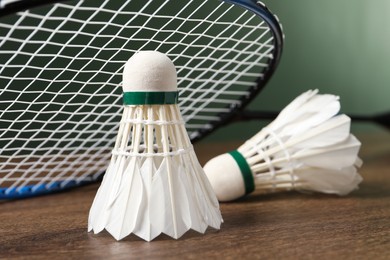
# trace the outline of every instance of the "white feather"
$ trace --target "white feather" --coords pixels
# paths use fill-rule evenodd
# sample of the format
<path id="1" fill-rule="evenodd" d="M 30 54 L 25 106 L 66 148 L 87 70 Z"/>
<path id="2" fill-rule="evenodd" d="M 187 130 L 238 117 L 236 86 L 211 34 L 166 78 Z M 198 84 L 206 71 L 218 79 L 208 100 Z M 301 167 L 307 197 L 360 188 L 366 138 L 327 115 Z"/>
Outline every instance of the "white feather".
<path id="1" fill-rule="evenodd" d="M 299 96 L 295 99 L 279 113 L 278 117 L 270 124 L 268 126 L 269 130 L 276 132 L 281 135 L 292 135 L 302 133 L 307 129 L 318 125 L 337 114 L 340 108 L 339 97 L 332 95 L 318 95 L 318 90 L 309 90 Z"/>
<path id="2" fill-rule="evenodd" d="M 121 181 L 122 177 L 122 173 L 127 165 L 125 164 L 126 158 L 119 158 L 114 155 L 102 181 L 102 184 L 98 190 L 90 210 L 89 219 L 89 225 L 88 229 L 90 232 L 93 228 L 94 234 L 101 232 L 105 228 L 110 212 L 109 208 L 112 203 L 117 195 Z"/>
<path id="3" fill-rule="evenodd" d="M 354 165 L 356 161 L 361 144 L 351 133 L 347 139 L 336 144 L 325 147 L 315 149 L 307 150 L 303 150 L 299 151 L 293 156 L 295 160 L 298 160 L 304 164 L 309 166 L 323 168 L 331 169 L 335 169 L 335 170 Z"/>
<path id="4" fill-rule="evenodd" d="M 350 166 L 345 168 L 337 170 L 318 168 L 314 168 L 303 171 L 299 174 L 298 180 L 304 183 L 297 189 L 304 191 L 311 191 L 334 194 L 341 195 L 346 195 L 356 189 L 357 189 L 358 185 L 362 180 L 362 178 L 357 172 L 356 167 Z"/>
<path id="5" fill-rule="evenodd" d="M 110 212 L 110 216 L 106 225 L 106 229 L 115 239 L 120 240 L 130 234 L 135 228 L 141 204 L 141 197 L 139 194 L 143 194 L 143 187 L 139 169 L 139 164 L 134 157 L 124 172 L 123 178 L 116 197 L 111 203 L 109 207 Z"/>
<path id="6" fill-rule="evenodd" d="M 199 188 L 199 183 L 193 179 L 196 175 L 191 174 L 191 169 L 187 167 L 188 161 L 189 161 L 188 156 L 189 155 L 185 155 L 180 158 L 181 162 L 179 165 L 181 174 L 180 173 L 179 178 L 183 186 L 185 191 L 188 204 L 188 208 L 189 212 L 190 220 L 189 224 L 192 228 L 194 230 L 201 233 L 204 233 L 208 226 L 204 220 L 203 216 L 207 215 L 207 211 L 206 211 L 201 207 L 206 203 L 199 202 L 197 198 L 202 198 L 203 194 Z M 198 196 L 193 196 L 193 194 L 202 194 L 202 195 Z"/>
<path id="7" fill-rule="evenodd" d="M 136 235 L 143 239 L 147 241 L 151 241 L 156 237 L 163 231 L 157 230 L 152 227 L 152 220 L 151 222 L 152 215 L 149 206 L 151 202 L 152 186 L 154 173 L 158 172 L 157 171 L 154 160 L 151 156 L 145 159 L 145 160 L 140 170 L 140 174 L 142 179 L 142 186 L 144 187 L 143 192 L 141 195 L 142 200 L 140 205 L 139 214 L 145 217 L 141 218 L 143 219 L 138 219 L 138 222 L 136 226 L 133 231 Z"/>

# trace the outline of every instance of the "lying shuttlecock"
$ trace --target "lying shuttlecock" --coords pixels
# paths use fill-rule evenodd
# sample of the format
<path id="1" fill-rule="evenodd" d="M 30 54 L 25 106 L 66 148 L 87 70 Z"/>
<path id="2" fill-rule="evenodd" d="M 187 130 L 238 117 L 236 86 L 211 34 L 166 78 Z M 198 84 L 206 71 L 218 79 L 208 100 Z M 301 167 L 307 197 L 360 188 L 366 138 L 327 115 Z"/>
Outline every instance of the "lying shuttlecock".
<path id="1" fill-rule="evenodd" d="M 360 143 L 350 132 L 350 118 L 345 115 L 336 115 L 340 108 L 338 97 L 333 95 L 319 95 L 317 90 L 311 90 L 302 94 L 281 111 L 276 119 L 236 150 L 213 158 L 203 167 L 220 201 L 230 201 L 241 197 L 256 190 L 264 192 L 274 192 L 284 190 L 291 190 L 312 191 L 345 195 L 357 188 L 362 179 L 355 168 L 361 166 L 361 161 L 357 155 L 360 148 Z"/>
<path id="2" fill-rule="evenodd" d="M 198 161 L 186 131 L 177 103 L 178 97 L 176 71 L 174 65 L 168 57 L 161 53 L 153 51 L 144 51 L 136 54 L 126 63 L 123 76 L 124 106 L 123 116 L 120 123 L 119 131 L 110 163 L 90 210 L 88 225 L 88 230 L 97 233 L 105 229 L 115 238 L 119 240 L 132 233 L 148 241 L 163 233 L 177 239 L 190 229 L 204 233 L 208 226 L 219 229 L 222 221 L 218 201 L 206 176 Z"/>

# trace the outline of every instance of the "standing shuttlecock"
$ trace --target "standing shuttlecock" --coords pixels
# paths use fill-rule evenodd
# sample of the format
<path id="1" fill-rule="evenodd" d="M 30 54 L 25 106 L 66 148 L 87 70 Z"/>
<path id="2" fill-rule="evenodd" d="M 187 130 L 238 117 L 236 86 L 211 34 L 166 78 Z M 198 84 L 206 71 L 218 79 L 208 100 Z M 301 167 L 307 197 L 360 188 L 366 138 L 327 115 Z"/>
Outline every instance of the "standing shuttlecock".
<path id="1" fill-rule="evenodd" d="M 350 132 L 350 118 L 345 115 L 336 115 L 341 107 L 337 96 L 317 94 L 318 90 L 311 90 L 302 94 L 281 111 L 277 118 L 271 123 L 237 149 L 229 153 L 223 154 L 212 159 L 203 167 L 220 201 L 231 201 L 257 190 L 264 193 L 288 190 L 312 191 L 345 195 L 357 188 L 362 179 L 358 173 L 356 167 L 360 167 L 361 161 L 358 157 L 358 152 L 360 148 L 360 143 Z"/>
<path id="2" fill-rule="evenodd" d="M 124 109 L 111 161 L 90 210 L 88 225 L 88 230 L 97 233 L 105 229 L 115 238 L 119 240 L 132 233 L 148 241 L 163 233 L 177 239 L 190 229 L 204 233 L 208 226 L 219 229 L 222 221 L 218 201 L 206 176 L 198 161 L 186 131 L 177 103 L 178 99 L 177 82 L 175 67 L 169 58 L 163 54 L 153 51 L 144 51 L 136 54 L 126 63 L 123 75 L 123 92 Z"/>

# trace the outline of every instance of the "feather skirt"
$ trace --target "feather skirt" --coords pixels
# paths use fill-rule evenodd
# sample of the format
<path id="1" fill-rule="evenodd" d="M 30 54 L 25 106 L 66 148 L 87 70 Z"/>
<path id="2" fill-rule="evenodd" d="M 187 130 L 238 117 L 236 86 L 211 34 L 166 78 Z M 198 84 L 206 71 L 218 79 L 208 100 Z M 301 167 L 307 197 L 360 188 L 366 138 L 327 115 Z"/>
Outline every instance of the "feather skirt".
<path id="1" fill-rule="evenodd" d="M 88 230 L 98 233 L 105 229 L 116 239 L 120 240 L 132 233 L 149 242 L 162 233 L 177 239 L 190 229 L 204 233 L 208 226 L 219 229 L 222 222 L 218 201 L 198 161 L 185 129 L 178 107 L 174 105 L 145 105 L 143 106 L 125 106 L 115 146 L 112 155 L 111 161 L 91 207 L 88 222 Z"/>

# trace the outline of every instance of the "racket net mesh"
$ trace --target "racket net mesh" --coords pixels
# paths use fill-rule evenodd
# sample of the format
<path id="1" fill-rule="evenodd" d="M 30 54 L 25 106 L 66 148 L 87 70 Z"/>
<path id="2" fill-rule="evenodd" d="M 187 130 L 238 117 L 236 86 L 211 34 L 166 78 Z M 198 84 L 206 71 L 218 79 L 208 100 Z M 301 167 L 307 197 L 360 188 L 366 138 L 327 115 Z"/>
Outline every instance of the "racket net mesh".
<path id="1" fill-rule="evenodd" d="M 107 167 L 117 132 L 122 111 L 121 82 L 124 63 L 138 50 L 157 50 L 167 54 L 173 61 L 177 69 L 180 95 L 179 104 L 186 127 L 191 139 L 197 138 L 202 130 L 212 128 L 214 123 L 219 121 L 221 113 L 227 113 L 241 104 L 240 99 L 250 95 L 250 89 L 256 86 L 255 82 L 267 68 L 272 56 L 274 40 L 266 23 L 254 14 L 239 7 L 216 0 L 200 0 L 178 1 L 159 0 L 147 1 L 142 0 L 120 1 L 91 0 L 87 1 L 67 1 L 24 11 L 0 18 L 0 189 L 3 194 L 28 188 L 29 193 L 42 188 L 49 189 L 96 179 Z"/>

